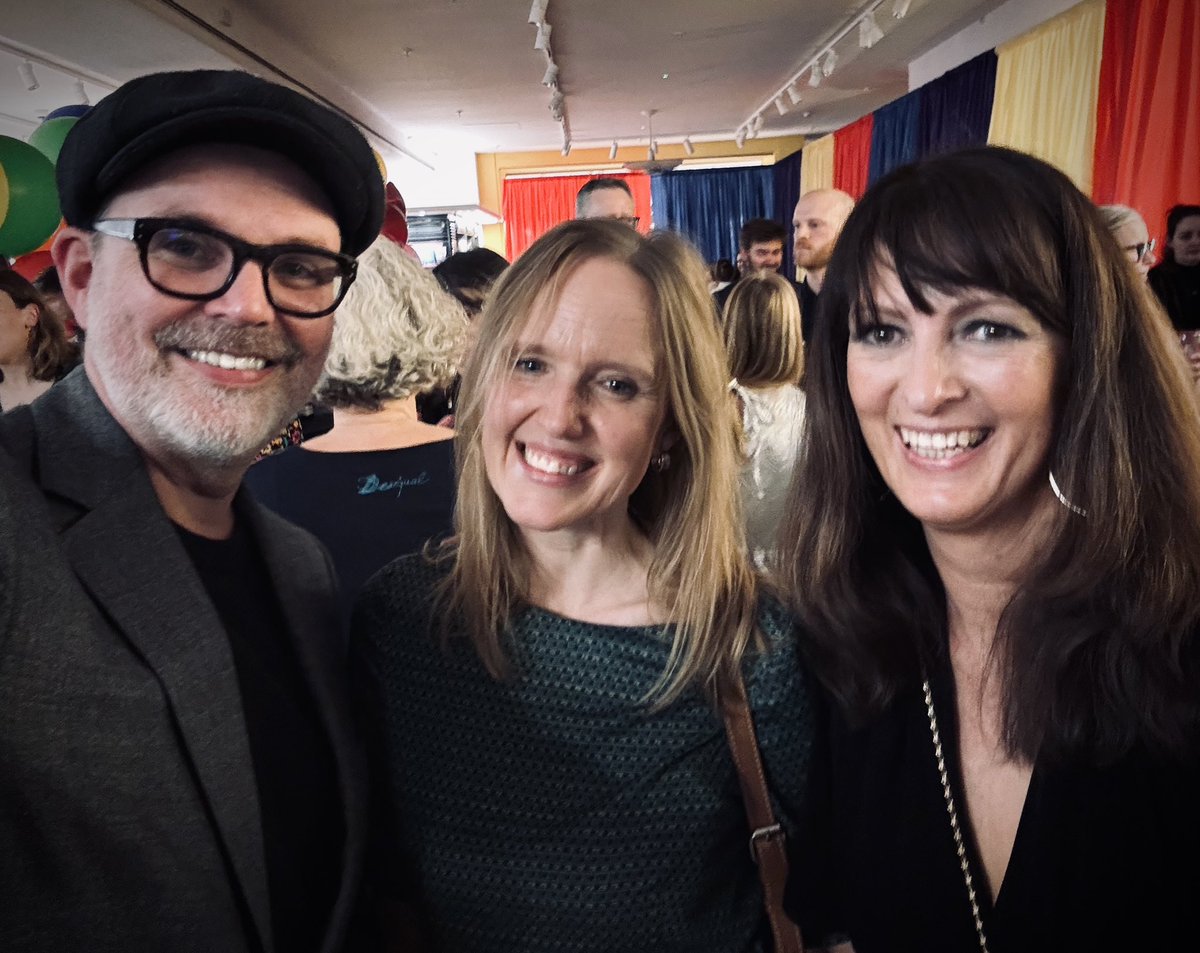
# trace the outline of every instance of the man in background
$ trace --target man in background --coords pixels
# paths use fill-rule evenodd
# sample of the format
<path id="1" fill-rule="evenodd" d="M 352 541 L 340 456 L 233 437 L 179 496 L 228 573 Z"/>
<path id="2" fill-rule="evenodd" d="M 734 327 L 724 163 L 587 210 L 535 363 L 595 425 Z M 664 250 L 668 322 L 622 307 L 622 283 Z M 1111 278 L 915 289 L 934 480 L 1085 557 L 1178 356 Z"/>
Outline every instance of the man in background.
<path id="1" fill-rule="evenodd" d="M 778 271 L 783 261 L 783 249 L 787 231 L 778 222 L 763 218 L 754 218 L 745 222 L 739 231 L 737 265 L 739 278 L 755 273 L 761 270 Z M 733 283 L 721 289 L 713 295 L 719 313 L 723 312 L 725 304 L 733 288 Z"/>
<path id="2" fill-rule="evenodd" d="M 632 193 L 627 183 L 620 179 L 609 177 L 600 177 L 588 181 L 578 190 L 576 202 L 576 219 L 610 219 L 620 221 L 636 229 L 639 222 Z"/>
<path id="3" fill-rule="evenodd" d="M 811 339 L 817 300 L 835 244 L 845 222 L 854 206 L 854 199 L 844 191 L 836 189 L 814 189 L 802 195 L 794 211 L 793 222 L 793 252 L 796 266 L 805 270 L 805 276 L 798 286 L 801 308 L 803 338 L 807 344 Z"/>

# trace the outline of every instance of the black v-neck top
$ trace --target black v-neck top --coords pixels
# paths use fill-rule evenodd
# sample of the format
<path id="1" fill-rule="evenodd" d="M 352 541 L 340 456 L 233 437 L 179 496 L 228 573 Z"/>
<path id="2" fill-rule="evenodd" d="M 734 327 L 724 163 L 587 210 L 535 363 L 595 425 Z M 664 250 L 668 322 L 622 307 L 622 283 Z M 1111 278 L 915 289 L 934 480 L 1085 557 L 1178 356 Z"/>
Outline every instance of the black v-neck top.
<path id="1" fill-rule="evenodd" d="M 1110 766 L 1035 764 L 1007 871 L 994 904 L 970 831 L 959 769 L 953 684 L 945 671 L 933 681 L 935 708 L 990 953 L 1126 949 L 1200 949 L 1200 754 L 1188 763 L 1169 762 L 1138 750 Z M 786 902 L 811 946 L 849 936 L 856 953 L 907 951 L 965 953 L 980 949 L 964 880 L 953 842 L 921 688 L 916 685 L 883 714 L 853 731 L 827 698 L 823 704 L 801 837 L 792 844 L 793 858 Z"/>

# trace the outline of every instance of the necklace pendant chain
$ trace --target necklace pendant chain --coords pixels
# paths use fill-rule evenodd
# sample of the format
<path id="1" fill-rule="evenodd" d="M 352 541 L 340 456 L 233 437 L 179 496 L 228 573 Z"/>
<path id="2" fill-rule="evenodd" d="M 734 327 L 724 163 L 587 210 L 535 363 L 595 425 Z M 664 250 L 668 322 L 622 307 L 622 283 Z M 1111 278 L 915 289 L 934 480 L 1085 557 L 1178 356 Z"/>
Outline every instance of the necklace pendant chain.
<path id="1" fill-rule="evenodd" d="M 931 737 L 945 803 L 954 843 L 965 885 L 981 953 L 989 953 L 972 875 L 945 760 L 929 680 L 925 679 L 922 684 Z"/>

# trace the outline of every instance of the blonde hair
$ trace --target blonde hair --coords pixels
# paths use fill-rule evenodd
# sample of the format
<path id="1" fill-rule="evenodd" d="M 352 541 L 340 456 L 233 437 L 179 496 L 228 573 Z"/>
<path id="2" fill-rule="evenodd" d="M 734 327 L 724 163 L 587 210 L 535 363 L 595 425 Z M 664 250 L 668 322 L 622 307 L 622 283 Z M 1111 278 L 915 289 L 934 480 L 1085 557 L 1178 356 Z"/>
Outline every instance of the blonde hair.
<path id="1" fill-rule="evenodd" d="M 1131 207 L 1118 204 L 1097 206 L 1104 222 L 1110 232 L 1115 233 L 1128 224 L 1139 225 L 1148 235 L 1148 230 L 1143 216 Z"/>
<path id="2" fill-rule="evenodd" d="M 464 369 L 457 424 L 458 501 L 455 515 L 456 537 L 443 547 L 442 556 L 454 562 L 441 592 L 449 610 L 442 618 L 461 620 L 484 665 L 495 678 L 508 671 L 503 638 L 510 618 L 528 601 L 529 561 L 516 531 L 488 481 L 481 446 L 481 428 L 487 400 L 511 367 L 512 349 L 521 330 L 538 306 L 552 306 L 570 273 L 585 261 L 606 258 L 626 265 L 645 282 L 653 300 L 657 359 L 667 401 L 666 426 L 678 434 L 665 472 L 649 471 L 630 499 L 630 514 L 654 546 L 648 581 L 651 600 L 668 607 L 672 642 L 668 664 L 650 695 L 663 706 L 693 683 L 709 692 L 733 672 L 751 643 L 761 647 L 756 626 L 758 583 L 747 562 L 738 488 L 737 416 L 726 389 L 727 371 L 703 262 L 687 241 L 671 233 L 640 235 L 619 222 L 578 220 L 562 224 L 537 240 L 502 277 L 476 323 L 480 336 Z"/>
<path id="3" fill-rule="evenodd" d="M 735 285 L 726 303 L 722 320 L 725 344 L 732 376 L 746 387 L 764 387 L 782 384 L 798 384 L 803 374 L 804 358 L 800 308 L 795 290 L 785 278 L 775 272 L 759 272 L 743 279 Z"/>
<path id="4" fill-rule="evenodd" d="M 403 398 L 452 379 L 468 343 L 469 321 L 461 305 L 441 287 L 438 281 L 394 242 L 381 236 L 359 257 L 357 277 L 337 311 L 330 349 L 315 396 L 336 407 L 358 407 L 377 411 L 385 401 Z"/>

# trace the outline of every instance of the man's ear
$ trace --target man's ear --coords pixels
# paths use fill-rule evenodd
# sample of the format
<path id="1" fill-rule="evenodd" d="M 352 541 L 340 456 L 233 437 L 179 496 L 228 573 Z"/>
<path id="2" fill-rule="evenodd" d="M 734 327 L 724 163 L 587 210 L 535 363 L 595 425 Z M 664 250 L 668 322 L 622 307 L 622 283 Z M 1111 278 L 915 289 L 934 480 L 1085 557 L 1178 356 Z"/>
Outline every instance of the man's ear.
<path id="1" fill-rule="evenodd" d="M 86 329 L 88 321 L 87 298 L 93 271 L 93 260 L 92 233 L 73 227 L 66 227 L 57 235 L 51 249 L 52 256 L 57 269 L 64 297 L 70 307 L 76 322 L 80 327 Z"/>

